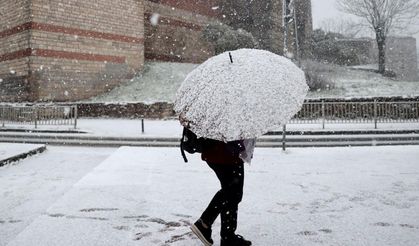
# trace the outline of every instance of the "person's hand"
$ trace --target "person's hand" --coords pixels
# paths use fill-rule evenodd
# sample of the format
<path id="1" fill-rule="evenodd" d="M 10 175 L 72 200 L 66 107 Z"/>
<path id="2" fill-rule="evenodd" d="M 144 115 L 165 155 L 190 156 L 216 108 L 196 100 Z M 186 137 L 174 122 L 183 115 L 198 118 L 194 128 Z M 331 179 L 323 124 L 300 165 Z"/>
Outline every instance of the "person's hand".
<path id="1" fill-rule="evenodd" d="M 185 117 L 185 113 L 183 111 L 179 116 L 179 120 L 181 125 L 187 128 L 188 128 L 189 123 L 186 119 Z"/>

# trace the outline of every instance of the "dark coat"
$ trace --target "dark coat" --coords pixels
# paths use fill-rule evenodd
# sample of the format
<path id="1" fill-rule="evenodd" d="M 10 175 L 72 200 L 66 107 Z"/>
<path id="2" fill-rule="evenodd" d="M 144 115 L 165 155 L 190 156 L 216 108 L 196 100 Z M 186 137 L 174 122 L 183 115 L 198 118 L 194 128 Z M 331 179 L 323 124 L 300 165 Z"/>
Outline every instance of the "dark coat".
<path id="1" fill-rule="evenodd" d="M 244 163 L 239 156 L 240 152 L 244 150 L 244 146 L 242 141 L 233 141 L 225 143 L 225 142 L 210 139 L 206 139 L 202 150 L 201 159 L 209 163 L 216 164 L 239 164 Z"/>

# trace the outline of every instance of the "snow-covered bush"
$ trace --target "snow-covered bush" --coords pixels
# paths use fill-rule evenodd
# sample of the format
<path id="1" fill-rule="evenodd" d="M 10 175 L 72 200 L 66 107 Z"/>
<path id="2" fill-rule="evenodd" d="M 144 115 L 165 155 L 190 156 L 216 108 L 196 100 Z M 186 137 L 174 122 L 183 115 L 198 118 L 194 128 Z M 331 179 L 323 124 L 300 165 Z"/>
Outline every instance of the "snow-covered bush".
<path id="1" fill-rule="evenodd" d="M 329 89 L 335 88 L 335 84 L 331 76 L 334 72 L 333 66 L 331 65 L 321 63 L 316 61 L 310 60 L 305 60 L 301 62 L 301 69 L 305 72 L 307 83 L 311 91 Z"/>
<path id="2" fill-rule="evenodd" d="M 242 48 L 258 48 L 259 44 L 252 34 L 242 29 L 235 30 L 231 27 L 227 25 L 220 23 L 214 23 L 206 26 L 206 27 L 203 31 L 203 38 L 210 43 L 214 44 L 215 49 L 215 53 L 218 54 L 222 53 L 226 51 L 239 49 Z"/>
<path id="3" fill-rule="evenodd" d="M 326 32 L 320 29 L 316 29 L 313 33 L 312 40 L 312 48 L 313 58 L 317 61 L 325 63 L 331 63 L 341 65 L 350 65 L 348 66 L 360 65 L 361 63 L 360 59 L 357 54 L 351 47 L 347 47 L 344 43 L 338 41 L 347 38 L 341 34 L 330 32 Z"/>

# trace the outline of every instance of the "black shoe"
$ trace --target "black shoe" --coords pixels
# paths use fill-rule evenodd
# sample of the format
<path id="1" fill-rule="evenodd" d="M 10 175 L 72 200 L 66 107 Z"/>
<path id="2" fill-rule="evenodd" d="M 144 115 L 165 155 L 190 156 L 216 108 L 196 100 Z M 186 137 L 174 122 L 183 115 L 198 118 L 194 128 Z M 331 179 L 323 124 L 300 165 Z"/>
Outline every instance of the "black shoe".
<path id="1" fill-rule="evenodd" d="M 212 232 L 211 228 L 205 228 L 202 223 L 203 223 L 201 219 L 200 219 L 194 223 L 191 227 L 192 232 L 200 239 L 205 246 L 211 246 L 213 245 L 213 241 L 211 237 Z"/>
<path id="2" fill-rule="evenodd" d="M 226 239 L 221 239 L 221 243 L 220 246 L 250 246 L 252 245 L 251 241 L 249 241 L 245 239 L 240 235 L 233 235 L 233 236 Z"/>

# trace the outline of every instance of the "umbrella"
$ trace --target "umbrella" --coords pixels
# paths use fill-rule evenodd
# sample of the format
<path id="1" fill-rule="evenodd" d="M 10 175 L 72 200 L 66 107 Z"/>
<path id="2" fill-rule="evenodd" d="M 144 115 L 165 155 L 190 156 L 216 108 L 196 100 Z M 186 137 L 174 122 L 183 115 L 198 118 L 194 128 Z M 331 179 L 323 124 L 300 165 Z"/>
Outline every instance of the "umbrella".
<path id="1" fill-rule="evenodd" d="M 189 73 L 181 85 L 177 93 L 174 108 L 180 117 L 181 124 L 188 127 L 199 137 L 204 137 L 222 141 L 229 141 L 255 138 L 286 123 L 300 110 L 308 89 L 303 71 L 296 66 L 293 62 L 286 58 L 267 51 L 254 49 L 239 49 L 212 57 Z"/>

